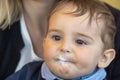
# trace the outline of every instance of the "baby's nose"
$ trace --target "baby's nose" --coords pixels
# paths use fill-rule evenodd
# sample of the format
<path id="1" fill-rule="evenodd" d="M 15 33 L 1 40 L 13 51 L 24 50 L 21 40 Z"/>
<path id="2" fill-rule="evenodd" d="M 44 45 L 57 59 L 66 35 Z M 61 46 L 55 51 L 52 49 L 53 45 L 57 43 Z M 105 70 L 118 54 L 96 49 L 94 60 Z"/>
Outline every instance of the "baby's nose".
<path id="1" fill-rule="evenodd" d="M 60 51 L 64 53 L 70 53 L 71 51 L 69 42 L 63 42 L 61 46 L 61 50 Z"/>
<path id="2" fill-rule="evenodd" d="M 70 53 L 70 50 L 66 49 L 63 49 L 62 47 L 61 52 L 66 53 Z"/>

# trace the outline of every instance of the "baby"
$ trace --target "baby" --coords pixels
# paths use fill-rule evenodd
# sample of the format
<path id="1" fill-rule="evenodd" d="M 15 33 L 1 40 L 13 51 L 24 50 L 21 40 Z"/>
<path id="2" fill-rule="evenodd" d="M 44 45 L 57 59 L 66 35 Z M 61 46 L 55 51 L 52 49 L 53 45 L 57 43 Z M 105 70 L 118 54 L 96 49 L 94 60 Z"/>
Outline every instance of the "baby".
<path id="1" fill-rule="evenodd" d="M 6 79 L 7 80 L 67 80 L 106 80 L 106 72 L 104 68 L 106 68 L 111 62 L 114 58 L 115 57 L 114 42 L 115 33 L 116 31 L 114 19 L 111 13 L 110 12 L 103 3 L 98 0 L 60 0 L 62 1 L 58 4 L 57 4 L 55 8 L 52 12 L 49 18 L 49 22 L 48 31 L 44 39 L 43 47 L 44 49 L 44 62 L 38 62 L 30 63 L 25 66 L 18 72 Z"/>

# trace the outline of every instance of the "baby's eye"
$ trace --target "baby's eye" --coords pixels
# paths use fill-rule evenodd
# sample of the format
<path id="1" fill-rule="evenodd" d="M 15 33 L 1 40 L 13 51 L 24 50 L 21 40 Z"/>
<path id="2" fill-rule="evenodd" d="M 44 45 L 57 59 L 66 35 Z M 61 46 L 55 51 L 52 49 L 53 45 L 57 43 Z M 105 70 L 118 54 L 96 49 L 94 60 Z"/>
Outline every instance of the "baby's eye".
<path id="1" fill-rule="evenodd" d="M 79 39 L 75 41 L 76 44 L 80 45 L 84 45 L 88 44 L 84 41 Z"/>
<path id="2" fill-rule="evenodd" d="M 52 38 L 52 39 L 56 41 L 60 41 L 61 40 L 61 36 L 57 35 L 53 35 Z"/>

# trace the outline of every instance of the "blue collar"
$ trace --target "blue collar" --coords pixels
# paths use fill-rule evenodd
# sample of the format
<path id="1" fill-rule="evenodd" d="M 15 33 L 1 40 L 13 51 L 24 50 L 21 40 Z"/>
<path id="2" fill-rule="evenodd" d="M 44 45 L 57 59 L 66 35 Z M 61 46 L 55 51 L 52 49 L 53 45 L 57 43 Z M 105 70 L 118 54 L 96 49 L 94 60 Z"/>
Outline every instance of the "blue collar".
<path id="1" fill-rule="evenodd" d="M 92 73 L 88 75 L 77 78 L 71 80 L 104 80 L 106 76 L 106 71 L 102 68 L 100 69 L 95 70 L 93 73 Z M 41 73 L 42 77 L 47 80 L 53 80 L 57 78 L 59 80 L 64 80 L 60 78 L 55 75 L 50 71 L 45 62 L 42 64 Z"/>
<path id="2" fill-rule="evenodd" d="M 102 68 L 100 69 L 95 70 L 93 73 L 77 78 L 73 79 L 71 80 L 105 80 L 106 76 L 106 71 Z"/>

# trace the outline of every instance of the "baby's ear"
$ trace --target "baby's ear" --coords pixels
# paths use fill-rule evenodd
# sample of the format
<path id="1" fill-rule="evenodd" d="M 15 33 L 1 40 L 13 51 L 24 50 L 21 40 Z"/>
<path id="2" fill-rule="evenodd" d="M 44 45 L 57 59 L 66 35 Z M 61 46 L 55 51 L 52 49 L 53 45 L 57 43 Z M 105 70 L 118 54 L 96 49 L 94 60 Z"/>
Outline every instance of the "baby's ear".
<path id="1" fill-rule="evenodd" d="M 100 59 L 98 62 L 98 68 L 104 68 L 108 66 L 115 57 L 115 50 L 113 49 L 107 49 L 109 50 L 105 50 Z"/>

